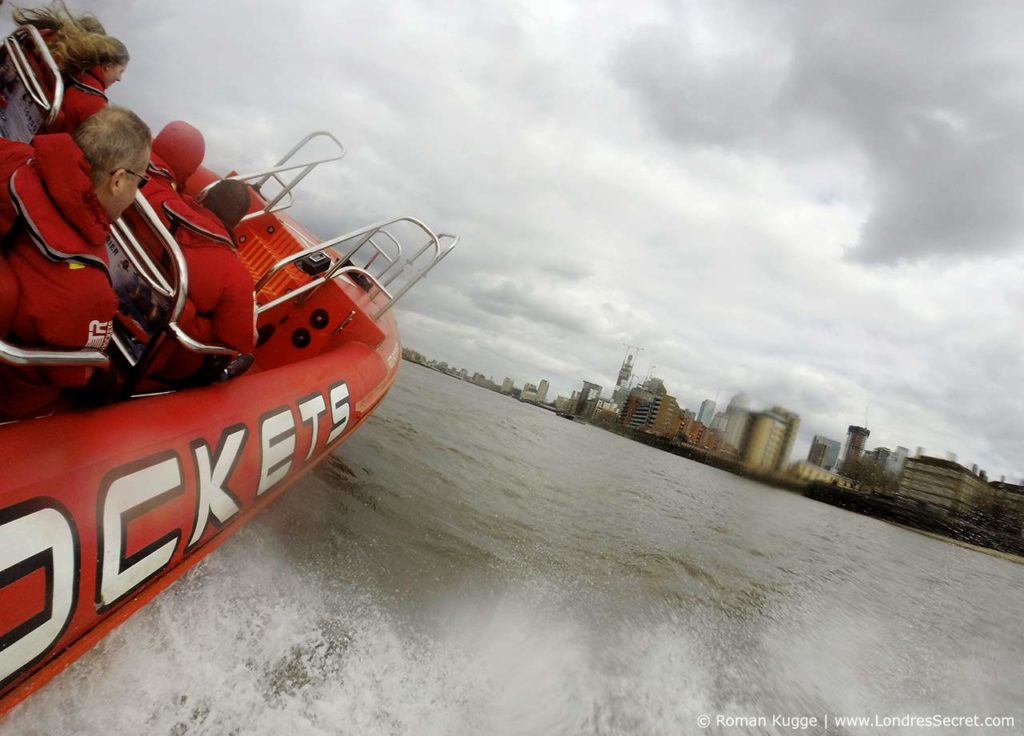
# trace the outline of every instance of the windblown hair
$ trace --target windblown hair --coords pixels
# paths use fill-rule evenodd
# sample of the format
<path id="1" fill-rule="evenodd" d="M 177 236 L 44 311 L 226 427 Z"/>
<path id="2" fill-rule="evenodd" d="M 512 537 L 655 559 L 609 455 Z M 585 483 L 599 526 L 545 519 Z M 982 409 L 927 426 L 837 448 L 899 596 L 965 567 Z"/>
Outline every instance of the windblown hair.
<path id="1" fill-rule="evenodd" d="M 13 21 L 19 25 L 33 25 L 41 31 L 48 31 L 46 41 L 54 60 L 64 74 L 75 75 L 95 66 L 110 63 L 127 64 L 130 58 L 127 48 L 120 40 L 106 34 L 104 26 L 94 15 L 86 14 L 76 16 L 70 12 L 62 0 L 55 0 L 48 5 L 33 9 L 15 8 L 12 13 Z"/>
<path id="2" fill-rule="evenodd" d="M 91 166 L 93 183 L 99 186 L 110 173 L 120 168 L 133 168 L 137 171 L 144 169 L 149 156 L 152 139 L 149 127 L 133 112 L 120 106 L 107 106 L 82 122 L 72 135 L 74 140 Z"/>
<path id="3" fill-rule="evenodd" d="M 229 231 L 233 230 L 249 210 L 251 199 L 248 185 L 241 181 L 230 179 L 225 179 L 219 181 L 207 191 L 200 204 L 217 216 Z"/>

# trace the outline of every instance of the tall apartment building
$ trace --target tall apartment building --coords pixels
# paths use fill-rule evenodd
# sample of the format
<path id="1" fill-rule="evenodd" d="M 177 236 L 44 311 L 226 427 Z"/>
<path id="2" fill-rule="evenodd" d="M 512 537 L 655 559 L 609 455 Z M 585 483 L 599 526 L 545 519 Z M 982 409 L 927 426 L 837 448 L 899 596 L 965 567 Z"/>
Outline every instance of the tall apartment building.
<path id="1" fill-rule="evenodd" d="M 506 377 L 503 382 L 501 388 L 501 394 L 511 394 L 514 386 L 512 378 Z"/>
<path id="2" fill-rule="evenodd" d="M 537 390 L 537 402 L 542 404 L 546 402 L 547 393 L 549 389 L 549 383 L 546 379 L 542 379 L 539 383 Z"/>
<path id="3" fill-rule="evenodd" d="M 848 473 L 852 468 L 862 457 L 866 440 L 870 436 L 870 432 L 867 428 L 854 425 L 848 426 L 848 432 L 846 444 L 846 449 L 842 463 L 842 468 L 841 472 L 844 474 Z"/>
<path id="4" fill-rule="evenodd" d="M 599 399 L 602 390 L 601 386 L 584 380 L 583 385 L 577 397 L 577 402 L 575 407 L 573 413 L 580 416 L 585 416 L 588 412 L 588 402 L 590 405 L 591 412 L 597 399 Z"/>
<path id="5" fill-rule="evenodd" d="M 746 433 L 750 415 L 748 398 L 742 393 L 734 396 L 730 401 L 726 411 L 726 424 L 723 441 L 726 450 L 735 453 L 739 451 Z"/>
<path id="6" fill-rule="evenodd" d="M 841 447 L 839 442 L 816 434 L 813 438 L 810 450 L 808 456 L 808 462 L 814 465 L 827 470 L 832 470 L 836 467 Z"/>
<path id="7" fill-rule="evenodd" d="M 741 461 L 748 469 L 757 472 L 776 472 L 785 469 L 799 426 L 799 416 L 777 406 L 768 411 L 751 414 L 740 452 Z"/>
<path id="8" fill-rule="evenodd" d="M 713 399 L 707 399 L 702 402 L 697 418 L 700 423 L 710 428 L 715 413 L 716 403 Z"/>

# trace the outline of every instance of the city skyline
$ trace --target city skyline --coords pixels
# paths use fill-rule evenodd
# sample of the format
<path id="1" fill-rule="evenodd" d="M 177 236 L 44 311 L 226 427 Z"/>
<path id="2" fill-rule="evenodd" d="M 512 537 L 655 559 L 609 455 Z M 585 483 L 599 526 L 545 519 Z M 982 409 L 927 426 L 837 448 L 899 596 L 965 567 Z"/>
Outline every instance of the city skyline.
<path id="1" fill-rule="evenodd" d="M 866 454 L 882 450 L 889 454 L 898 451 L 917 453 L 933 457 L 946 459 L 950 458 L 967 468 L 974 466 L 987 472 L 990 479 L 1024 483 L 1024 474 L 1017 476 L 986 467 L 981 464 L 963 457 L 954 449 L 938 450 L 915 444 L 907 445 L 898 442 L 888 445 L 876 442 L 866 442 L 873 433 L 869 428 L 850 424 L 837 441 L 822 433 L 814 433 L 804 447 L 799 438 L 793 442 L 785 460 L 792 462 L 811 459 L 815 441 L 820 440 L 836 443 L 832 469 L 837 472 L 845 463 L 851 437 L 857 437 L 863 444 L 858 445 L 855 460 Z M 513 386 L 518 391 L 535 384 L 530 380 L 519 381 L 510 375 L 503 375 L 500 382 L 495 375 L 452 364 L 451 368 L 464 369 L 468 377 L 477 374 L 487 377 L 501 393 L 507 393 L 505 386 Z M 614 382 L 610 387 L 582 379 L 575 386 L 564 392 L 560 390 L 547 393 L 548 402 L 534 402 L 554 405 L 556 397 L 568 399 L 579 393 L 581 386 L 595 386 L 601 388 L 600 398 L 610 400 L 615 388 Z M 629 354 L 614 374 L 617 379 L 623 377 L 627 360 L 632 371 L 625 385 L 629 387 L 640 387 L 649 379 L 662 379 L 649 373 L 640 376 L 636 372 L 636 352 Z M 678 401 L 680 410 L 688 410 L 697 416 L 701 408 L 709 404 L 714 415 L 715 399 L 709 398 L 698 401 L 687 401 L 680 397 L 666 384 L 665 391 Z M 797 437 L 801 438 L 809 432 L 803 427 L 799 407 L 785 407 L 800 417 Z M 730 405 L 738 399 L 749 406 L 750 397 L 742 391 L 731 396 Z M 759 402 L 761 412 L 770 412 L 769 406 L 779 407 L 779 403 Z M 554 388 L 555 384 L 543 379 L 535 379 Z M 428 359 L 440 363 L 436 358 L 423 355 Z M 700 422 L 710 428 L 711 422 Z"/>
<path id="2" fill-rule="evenodd" d="M 262 1 L 97 3 L 88 5 L 132 51 L 132 63 L 109 99 L 136 110 L 157 131 L 170 119 L 186 119 L 205 133 L 210 167 L 249 172 L 274 161 L 311 129 L 330 129 L 349 152 L 336 170 L 313 172 L 296 194 L 295 215 L 324 238 L 403 213 L 463 237 L 459 251 L 396 308 L 406 344 L 486 373 L 547 376 L 561 394 L 582 378 L 611 388 L 625 343 L 644 345 L 636 374 L 654 369 L 686 404 L 745 391 L 756 404 L 793 406 L 803 417 L 796 453 L 805 451 L 814 433 L 838 438 L 870 408 L 871 442 L 953 453 L 998 475 L 1023 476 L 1024 400 L 1019 390 L 1024 328 L 1024 210 L 1019 131 L 1024 102 L 1004 85 L 1024 75 L 1024 53 L 1013 33 L 1024 22 L 1024 7 L 1005 3 L 769 4 L 740 0 L 615 5 L 523 3 L 493 14 L 459 3 L 428 6 L 311 2 L 297 9 Z M 324 39 L 325 27 L 343 28 L 380 54 Z M 222 33 L 241 17 L 250 19 L 244 39 Z M 295 84 L 320 69 L 317 85 Z M 253 55 L 254 46 L 280 52 Z M 182 38 L 195 53 L 180 54 Z"/>

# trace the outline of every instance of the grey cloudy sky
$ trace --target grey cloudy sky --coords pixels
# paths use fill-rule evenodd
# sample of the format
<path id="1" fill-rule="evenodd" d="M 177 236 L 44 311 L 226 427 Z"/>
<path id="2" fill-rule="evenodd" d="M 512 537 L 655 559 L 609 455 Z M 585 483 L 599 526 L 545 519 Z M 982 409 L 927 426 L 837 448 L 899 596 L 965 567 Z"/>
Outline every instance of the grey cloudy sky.
<path id="1" fill-rule="evenodd" d="M 1024 365 L 1023 130 L 1024 6 L 1014 2 L 701 0 L 688 2 L 310 2 L 286 4 L 247 0 L 147 2 L 71 4 L 94 11 L 133 51 L 131 67 L 110 98 L 139 111 L 156 130 L 170 119 L 185 118 L 206 132 L 210 165 L 247 171 L 269 162 L 310 129 L 327 128 L 344 142 L 350 154 L 334 171 L 314 173 L 295 213 L 325 237 L 396 214 L 412 214 L 463 239 L 459 248 L 398 310 L 405 344 L 429 355 L 520 384 L 546 377 L 565 395 L 585 379 L 611 387 L 626 343 L 643 345 L 639 372 L 660 375 L 683 406 L 696 409 L 704 398 L 746 392 L 756 407 L 780 404 L 802 415 L 800 455 L 815 432 L 842 440 L 847 425 L 868 419 L 872 445 L 919 447 L 1019 479 L 1024 476 Z"/>

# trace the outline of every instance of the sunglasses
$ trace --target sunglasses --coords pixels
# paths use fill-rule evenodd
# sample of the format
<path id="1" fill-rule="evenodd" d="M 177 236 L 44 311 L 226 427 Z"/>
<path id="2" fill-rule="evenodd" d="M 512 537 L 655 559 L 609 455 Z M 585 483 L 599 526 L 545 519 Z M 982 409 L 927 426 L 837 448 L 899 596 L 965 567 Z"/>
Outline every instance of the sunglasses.
<path id="1" fill-rule="evenodd" d="M 138 187 L 140 189 L 144 188 L 151 178 L 147 175 L 137 173 L 129 169 L 123 167 L 109 173 L 112 175 L 122 170 L 125 172 L 138 178 L 139 182 Z"/>

